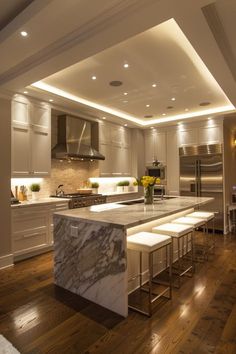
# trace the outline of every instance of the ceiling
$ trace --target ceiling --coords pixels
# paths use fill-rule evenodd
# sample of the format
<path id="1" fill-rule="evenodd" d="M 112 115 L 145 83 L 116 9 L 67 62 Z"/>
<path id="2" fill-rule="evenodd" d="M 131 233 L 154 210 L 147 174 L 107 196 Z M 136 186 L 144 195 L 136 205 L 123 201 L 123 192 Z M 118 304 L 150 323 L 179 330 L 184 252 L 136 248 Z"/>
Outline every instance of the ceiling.
<path id="1" fill-rule="evenodd" d="M 234 40 L 236 7 L 236 0 L 220 0 L 216 1 L 204 0 L 180 0 L 177 5 L 176 0 L 130 0 L 125 2 L 120 0 L 102 0 L 95 2 L 92 9 L 88 8 L 86 1 L 67 0 L 66 4 L 63 0 L 22 1 L 23 11 L 13 18 L 4 4 L 0 1 L 0 14 L 8 13 L 9 23 L 0 31 L 0 48 L 1 52 L 0 65 L 0 92 L 9 93 L 22 93 L 27 91 L 27 95 L 46 100 L 53 99 L 52 104 L 54 108 L 62 107 L 97 118 L 106 118 L 113 121 L 146 127 L 156 124 L 164 124 L 178 120 L 193 119 L 232 112 L 236 103 L 236 45 Z M 25 29 L 29 34 L 28 38 L 21 38 L 19 32 Z M 114 80 L 123 82 L 121 86 L 112 86 L 108 83 Z M 129 64 L 129 68 L 124 68 L 123 64 Z M 15 6 L 20 2 L 14 1 Z M 91 79 L 96 75 L 96 80 Z"/>

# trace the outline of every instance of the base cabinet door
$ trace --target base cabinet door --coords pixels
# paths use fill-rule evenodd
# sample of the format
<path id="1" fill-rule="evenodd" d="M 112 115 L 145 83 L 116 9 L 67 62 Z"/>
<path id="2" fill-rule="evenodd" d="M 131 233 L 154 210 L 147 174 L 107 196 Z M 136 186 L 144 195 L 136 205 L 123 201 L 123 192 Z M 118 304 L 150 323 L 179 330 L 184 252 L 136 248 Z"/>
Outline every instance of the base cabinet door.
<path id="1" fill-rule="evenodd" d="M 15 257 L 20 255 L 29 253 L 36 250 L 44 248 L 48 245 L 48 212 L 44 208 L 36 207 L 28 207 L 21 210 L 12 210 L 12 231 L 13 253 Z"/>
<path id="2" fill-rule="evenodd" d="M 12 240 L 14 259 L 17 260 L 28 258 L 36 254 L 39 254 L 52 249 L 53 241 L 53 213 L 59 211 L 68 209 L 68 201 L 49 204 L 43 206 L 34 206 L 30 205 L 25 207 L 20 207 L 12 208 Z"/>

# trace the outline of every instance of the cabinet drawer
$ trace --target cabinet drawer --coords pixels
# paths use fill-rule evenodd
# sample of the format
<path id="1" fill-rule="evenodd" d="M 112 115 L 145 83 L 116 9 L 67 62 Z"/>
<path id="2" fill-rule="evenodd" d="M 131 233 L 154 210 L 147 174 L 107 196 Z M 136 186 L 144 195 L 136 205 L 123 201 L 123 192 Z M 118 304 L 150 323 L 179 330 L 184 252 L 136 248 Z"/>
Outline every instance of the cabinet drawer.
<path id="1" fill-rule="evenodd" d="M 29 250 L 29 251 L 35 248 L 39 248 L 45 246 L 47 243 L 47 232 L 46 228 L 39 228 L 38 230 L 30 231 L 32 232 L 18 233 L 14 233 L 13 236 L 13 252 L 15 253 Z"/>
<path id="2" fill-rule="evenodd" d="M 23 232 L 27 233 L 31 231 L 39 228 L 46 227 L 48 222 L 48 218 L 47 215 L 43 214 L 43 216 L 41 213 L 41 215 L 25 217 L 18 217 L 14 218 L 12 225 L 12 228 L 13 234 L 17 232 Z"/>

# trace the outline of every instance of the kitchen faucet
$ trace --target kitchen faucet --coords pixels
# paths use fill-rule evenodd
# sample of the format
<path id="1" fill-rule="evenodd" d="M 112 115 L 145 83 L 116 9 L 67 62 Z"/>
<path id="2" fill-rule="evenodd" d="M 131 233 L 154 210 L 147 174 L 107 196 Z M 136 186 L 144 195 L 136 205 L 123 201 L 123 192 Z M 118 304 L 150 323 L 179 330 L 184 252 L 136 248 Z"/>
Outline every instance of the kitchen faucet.
<path id="1" fill-rule="evenodd" d="M 64 184 L 60 184 L 60 186 L 59 184 L 56 190 L 56 196 L 63 196 L 64 194 L 64 190 L 62 189 L 63 185 Z"/>

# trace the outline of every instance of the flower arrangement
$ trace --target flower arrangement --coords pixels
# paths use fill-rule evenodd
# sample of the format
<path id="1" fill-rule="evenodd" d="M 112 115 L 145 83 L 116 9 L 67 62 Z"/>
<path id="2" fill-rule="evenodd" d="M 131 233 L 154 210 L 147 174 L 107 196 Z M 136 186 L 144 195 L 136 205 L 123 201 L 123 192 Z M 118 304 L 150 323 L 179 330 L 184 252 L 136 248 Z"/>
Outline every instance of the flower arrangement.
<path id="1" fill-rule="evenodd" d="M 147 204 L 153 204 L 153 199 L 154 185 L 158 183 L 160 183 L 160 178 L 155 177 L 151 176 L 143 176 L 139 179 L 136 178 L 136 180 L 134 183 L 135 186 L 139 185 L 144 187 L 144 203 Z"/>
<path id="2" fill-rule="evenodd" d="M 140 185 L 138 186 L 143 186 L 145 188 L 154 186 L 156 184 L 160 183 L 160 178 L 149 176 L 142 176 L 140 179 L 136 178 L 136 181 L 134 183 L 135 186 Z"/>

